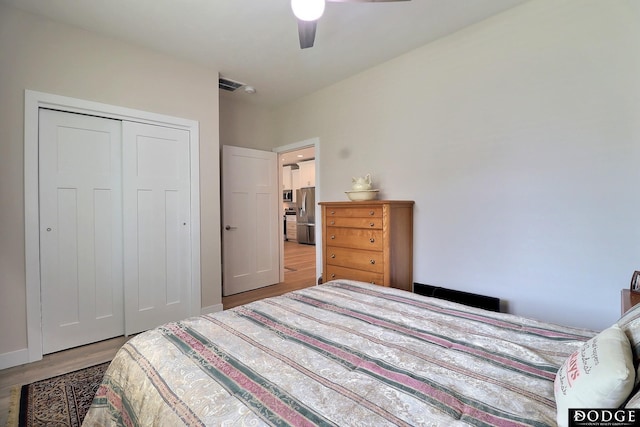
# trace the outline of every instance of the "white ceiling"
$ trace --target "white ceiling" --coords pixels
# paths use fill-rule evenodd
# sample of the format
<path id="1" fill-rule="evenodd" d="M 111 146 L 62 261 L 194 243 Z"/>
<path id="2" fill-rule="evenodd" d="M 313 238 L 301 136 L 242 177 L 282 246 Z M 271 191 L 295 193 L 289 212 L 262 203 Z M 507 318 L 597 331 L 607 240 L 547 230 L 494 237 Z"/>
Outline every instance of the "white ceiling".
<path id="1" fill-rule="evenodd" d="M 284 152 L 279 154 L 279 158 L 282 165 L 287 165 L 296 163 L 307 160 L 315 159 L 315 151 L 314 147 L 308 147 L 288 152 Z"/>
<path id="2" fill-rule="evenodd" d="M 313 92 L 380 63 L 519 4 L 528 0 L 417 0 L 389 3 L 328 3 L 325 12 L 318 25 L 315 47 L 303 50 L 299 48 L 296 21 L 291 12 L 289 0 L 0 0 L 6 4 L 56 20 L 157 50 L 208 66 L 220 72 L 222 76 L 254 86 L 258 92 L 251 96 L 240 89 L 232 94 L 257 104 L 275 106 Z M 217 84 L 217 76 L 212 78 L 212 84 Z"/>

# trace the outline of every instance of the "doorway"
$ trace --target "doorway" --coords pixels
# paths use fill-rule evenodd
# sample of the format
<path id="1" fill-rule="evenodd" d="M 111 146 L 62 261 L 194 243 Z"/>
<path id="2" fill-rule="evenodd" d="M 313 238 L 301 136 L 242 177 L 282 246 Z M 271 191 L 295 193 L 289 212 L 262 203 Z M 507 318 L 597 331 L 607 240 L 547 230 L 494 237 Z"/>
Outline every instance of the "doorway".
<path id="1" fill-rule="evenodd" d="M 319 210 L 317 203 L 313 203 L 316 214 L 315 235 L 315 244 L 300 244 L 290 231 L 289 239 L 285 241 L 286 219 L 286 208 L 293 209 L 289 212 L 295 214 L 295 205 L 293 201 L 293 196 L 285 202 L 284 188 L 293 184 L 284 182 L 284 174 L 279 171 L 278 175 L 279 207 L 277 212 L 279 227 L 280 278 L 277 284 L 222 297 L 222 303 L 225 310 L 240 305 L 264 298 L 281 295 L 287 292 L 315 285 L 321 274 L 319 270 L 321 263 L 321 249 L 322 245 L 319 220 L 318 216 Z M 320 186 L 317 177 L 317 172 L 320 159 L 320 147 L 318 137 L 285 146 L 275 148 L 271 151 L 277 154 L 277 169 L 281 169 L 284 162 L 289 164 L 315 159 L 313 171 L 309 162 L 303 170 L 307 185 L 315 183 L 316 201 L 320 196 Z M 290 155 L 295 152 L 293 160 L 282 160 L 283 155 Z M 296 226 L 290 224 L 290 230 L 297 230 Z M 310 154 L 298 153 L 305 149 Z M 293 171 L 300 168 L 296 163 L 297 168 L 291 168 Z M 303 158 L 296 156 L 303 154 Z"/>
<path id="2" fill-rule="evenodd" d="M 316 215 L 316 149 L 315 144 L 279 152 L 278 157 L 283 193 L 282 207 L 283 219 L 283 256 L 284 282 L 301 285 L 305 282 L 316 284 Z"/>

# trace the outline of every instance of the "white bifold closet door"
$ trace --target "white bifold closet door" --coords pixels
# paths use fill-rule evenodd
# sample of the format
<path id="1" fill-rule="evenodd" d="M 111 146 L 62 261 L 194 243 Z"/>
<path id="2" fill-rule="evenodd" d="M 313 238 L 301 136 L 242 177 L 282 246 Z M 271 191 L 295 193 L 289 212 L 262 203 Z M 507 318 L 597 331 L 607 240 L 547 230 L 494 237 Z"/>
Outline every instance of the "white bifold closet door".
<path id="1" fill-rule="evenodd" d="M 123 122 L 123 165 L 125 310 L 126 334 L 131 334 L 152 328 L 168 321 L 179 320 L 189 316 L 191 295 L 190 201 L 189 136 L 187 131 L 129 122 Z"/>
<path id="2" fill-rule="evenodd" d="M 39 135 L 40 247 L 43 354 L 126 334 L 132 334 L 190 315 L 191 282 L 190 225 L 189 131 L 63 112 L 41 109 Z"/>
<path id="3" fill-rule="evenodd" d="M 43 351 L 45 354 L 121 335 L 124 330 L 123 301 L 121 128 L 120 121 L 42 109 L 39 116 L 39 167 L 41 295 Z"/>

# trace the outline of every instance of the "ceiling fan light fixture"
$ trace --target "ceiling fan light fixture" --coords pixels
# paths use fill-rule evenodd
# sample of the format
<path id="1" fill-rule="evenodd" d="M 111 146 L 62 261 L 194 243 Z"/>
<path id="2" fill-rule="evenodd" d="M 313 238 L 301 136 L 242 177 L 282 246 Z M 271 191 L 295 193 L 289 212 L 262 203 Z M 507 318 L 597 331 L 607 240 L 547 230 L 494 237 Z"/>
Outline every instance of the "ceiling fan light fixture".
<path id="1" fill-rule="evenodd" d="M 314 21 L 320 18 L 324 12 L 325 6 L 325 0 L 291 0 L 291 7 L 295 16 L 299 19 L 305 21 Z"/>

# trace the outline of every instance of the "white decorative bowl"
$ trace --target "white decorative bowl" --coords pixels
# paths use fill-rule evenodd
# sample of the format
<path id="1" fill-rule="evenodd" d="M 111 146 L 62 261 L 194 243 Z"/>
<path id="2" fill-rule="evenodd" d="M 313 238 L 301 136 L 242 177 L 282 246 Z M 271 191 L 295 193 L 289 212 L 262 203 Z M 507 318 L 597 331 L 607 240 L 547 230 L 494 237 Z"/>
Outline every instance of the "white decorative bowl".
<path id="1" fill-rule="evenodd" d="M 347 191 L 345 192 L 351 201 L 364 201 L 373 200 L 377 198 L 379 190 L 375 189 L 376 190 L 359 190 Z"/>

